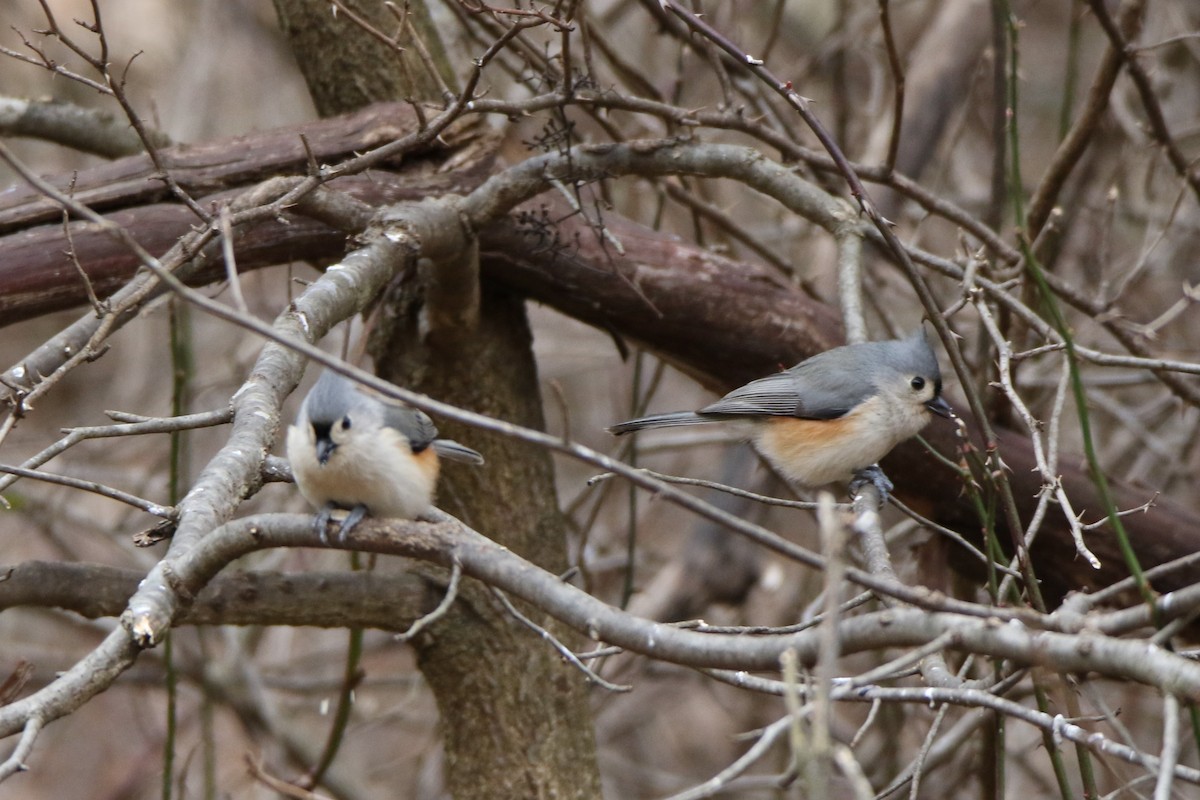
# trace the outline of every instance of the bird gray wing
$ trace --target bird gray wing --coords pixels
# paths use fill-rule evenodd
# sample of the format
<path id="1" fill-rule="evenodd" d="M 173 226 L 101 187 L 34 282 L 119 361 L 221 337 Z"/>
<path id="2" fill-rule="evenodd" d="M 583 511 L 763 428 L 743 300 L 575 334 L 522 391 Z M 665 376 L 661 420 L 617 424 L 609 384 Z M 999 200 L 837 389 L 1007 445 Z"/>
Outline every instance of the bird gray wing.
<path id="1" fill-rule="evenodd" d="M 808 419 L 834 419 L 842 416 L 871 396 L 875 390 L 871 382 L 856 374 L 856 370 L 832 370 L 825 364 L 814 358 L 788 370 L 753 381 L 731 392 L 720 400 L 701 409 L 699 413 L 726 416 L 789 416 Z"/>
<path id="2" fill-rule="evenodd" d="M 409 406 L 390 403 L 384 403 L 383 424 L 398 431 L 408 439 L 414 452 L 419 452 L 430 446 L 437 437 L 437 428 L 431 419 L 423 412 Z"/>
<path id="3" fill-rule="evenodd" d="M 485 461 L 480 453 L 453 440 L 437 438 L 438 430 L 430 417 L 423 412 L 410 406 L 393 403 L 385 403 L 384 425 L 396 429 L 408 439 L 414 453 L 420 452 L 431 446 L 438 456 L 454 461 L 476 465 L 482 465 Z"/>

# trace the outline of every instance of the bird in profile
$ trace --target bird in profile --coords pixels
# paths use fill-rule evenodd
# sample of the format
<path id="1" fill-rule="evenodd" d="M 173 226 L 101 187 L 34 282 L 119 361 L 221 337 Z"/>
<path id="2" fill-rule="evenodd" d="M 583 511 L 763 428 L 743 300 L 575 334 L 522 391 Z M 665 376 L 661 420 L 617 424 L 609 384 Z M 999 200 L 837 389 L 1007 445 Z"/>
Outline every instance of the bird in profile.
<path id="1" fill-rule="evenodd" d="M 808 489 L 849 480 L 852 494 L 868 482 L 874 484 L 885 498 L 893 487 L 876 463 L 898 444 L 918 433 L 935 416 L 952 417 L 953 412 L 942 396 L 942 380 L 937 360 L 922 327 L 904 339 L 846 345 L 820 353 L 793 367 L 746 384 L 702 409 L 653 415 L 620 423 L 607 429 L 616 435 L 657 427 L 738 423 L 759 452 L 788 480 Z"/>
<path id="2" fill-rule="evenodd" d="M 436 426 L 424 412 L 371 391 L 330 370 L 325 370 L 306 396 L 286 437 L 286 451 L 299 491 L 317 511 L 315 527 L 327 545 L 327 526 L 335 510 L 348 511 L 337 532 L 340 541 L 365 517 L 415 519 L 431 509 L 442 458 L 475 465 L 485 463 L 480 453 L 451 440 L 438 438 Z"/>

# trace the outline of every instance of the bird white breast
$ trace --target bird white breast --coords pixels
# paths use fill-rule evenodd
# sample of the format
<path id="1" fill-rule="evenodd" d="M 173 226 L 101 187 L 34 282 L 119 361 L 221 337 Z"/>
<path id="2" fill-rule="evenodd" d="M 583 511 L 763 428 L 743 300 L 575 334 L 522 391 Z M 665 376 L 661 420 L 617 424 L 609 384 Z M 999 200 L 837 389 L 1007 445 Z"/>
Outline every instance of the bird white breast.
<path id="1" fill-rule="evenodd" d="M 773 419 L 757 426 L 754 442 L 759 451 L 790 480 L 803 486 L 812 487 L 849 480 L 855 472 L 878 462 L 899 443 L 918 433 L 930 419 L 930 412 L 921 404 L 880 395 L 869 400 L 844 417 L 832 420 L 803 420 L 782 417 Z"/>
<path id="2" fill-rule="evenodd" d="M 324 465 L 318 463 L 314 437 L 310 427 L 293 425 L 288 428 L 286 448 L 298 488 L 308 502 L 318 509 L 330 502 L 346 509 L 362 504 L 375 517 L 411 519 L 418 517 L 430 508 L 437 476 L 436 457 L 431 453 L 421 462 L 413 455 L 406 439 L 396 431 L 384 428 L 369 435 L 363 433 L 356 435 L 350 444 L 339 445 Z"/>

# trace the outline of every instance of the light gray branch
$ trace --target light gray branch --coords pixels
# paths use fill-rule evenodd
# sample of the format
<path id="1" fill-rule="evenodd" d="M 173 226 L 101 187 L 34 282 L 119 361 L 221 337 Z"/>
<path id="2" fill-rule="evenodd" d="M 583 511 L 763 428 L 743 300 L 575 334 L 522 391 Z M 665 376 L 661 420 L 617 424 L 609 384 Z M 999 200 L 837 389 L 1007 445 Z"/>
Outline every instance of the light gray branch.
<path id="1" fill-rule="evenodd" d="M 783 651 L 794 650 L 802 663 L 813 665 L 818 657 L 820 632 L 811 628 L 801 632 L 769 636 L 704 633 L 641 619 L 612 607 L 559 579 L 444 514 L 438 523 L 366 520 L 346 536 L 345 549 L 405 556 L 447 566 L 457 557 L 465 574 L 519 597 L 592 638 L 658 659 L 687 666 L 742 670 L 776 670 Z M 890 609 L 841 619 L 837 622 L 839 650 L 843 655 L 889 647 L 919 647 L 946 636 L 949 648 L 1064 672 L 1088 672 L 1140 682 L 1183 697 L 1200 698 L 1200 664 L 1143 641 L 1111 638 L 1086 629 L 1075 634 L 1040 629 L 1012 621 L 1006 623 L 948 612 L 919 609 Z M 240 519 L 220 527 L 173 562 L 176 591 L 185 596 L 202 588 L 227 564 L 251 552 L 269 547 L 320 546 L 309 515 L 267 514 Z M 0 709 L 0 723 L 8 719 Z"/>
<path id="2" fill-rule="evenodd" d="M 116 425 L 79 427 L 66 430 L 64 437 L 23 462 L 20 466 L 27 470 L 36 469 L 79 442 L 90 439 L 140 435 L 150 433 L 166 433 L 216 425 L 228 422 L 232 415 L 228 408 L 214 411 L 202 412 L 171 418 L 158 418 L 126 417 L 118 412 L 108 412 L 110 417 L 121 421 Z M 18 475 L 10 474 L 0 477 L 0 493 L 17 481 Z"/>
<path id="3" fill-rule="evenodd" d="M 144 149 L 141 140 L 126 119 L 103 110 L 87 108 L 56 100 L 28 100 L 10 97 L 0 97 L 0 135 L 11 137 L 28 137 L 54 142 L 80 151 L 111 158 L 141 153 Z M 148 131 L 155 146 L 164 147 L 171 145 L 170 137 L 158 131 Z"/>

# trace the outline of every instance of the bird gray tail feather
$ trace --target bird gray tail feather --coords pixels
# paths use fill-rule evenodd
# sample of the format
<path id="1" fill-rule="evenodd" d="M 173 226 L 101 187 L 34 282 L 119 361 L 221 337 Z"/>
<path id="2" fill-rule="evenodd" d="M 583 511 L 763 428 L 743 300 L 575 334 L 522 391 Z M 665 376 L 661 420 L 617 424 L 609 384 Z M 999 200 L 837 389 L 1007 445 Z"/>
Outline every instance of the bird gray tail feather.
<path id="1" fill-rule="evenodd" d="M 648 428 L 681 426 L 719 422 L 721 418 L 716 418 L 699 415 L 693 412 L 676 412 L 672 413 L 654 415 L 627 421 L 612 426 L 607 429 L 612 435 L 620 435 Z"/>
<path id="2" fill-rule="evenodd" d="M 476 465 L 484 464 L 484 459 L 481 454 L 474 450 L 452 440 L 444 439 L 436 439 L 433 443 L 434 449 L 438 456 L 454 461 Z"/>

